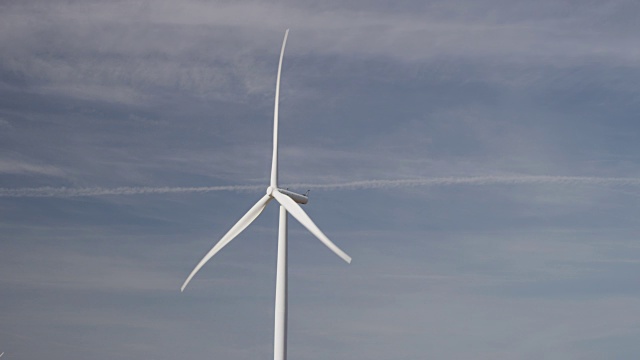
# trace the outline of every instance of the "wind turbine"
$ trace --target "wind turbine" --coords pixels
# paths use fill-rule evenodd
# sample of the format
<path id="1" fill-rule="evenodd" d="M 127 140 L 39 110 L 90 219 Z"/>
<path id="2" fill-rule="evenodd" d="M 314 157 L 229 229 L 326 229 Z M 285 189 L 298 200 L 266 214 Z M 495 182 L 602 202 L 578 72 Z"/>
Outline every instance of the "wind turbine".
<path id="1" fill-rule="evenodd" d="M 298 204 L 307 204 L 308 196 L 295 193 L 278 187 L 278 119 L 280 78 L 283 59 L 289 28 L 285 33 L 280 55 L 276 84 L 274 112 L 273 145 L 273 152 L 270 183 L 266 190 L 266 194 L 228 231 L 202 259 L 196 266 L 187 278 L 181 288 L 182 292 L 194 276 L 214 255 L 238 235 L 260 215 L 270 201 L 274 199 L 280 204 L 277 261 L 275 307 L 274 336 L 274 360 L 286 360 L 287 322 L 287 214 L 289 213 L 314 235 L 333 252 L 349 264 L 352 258 L 335 245 L 315 224 Z"/>

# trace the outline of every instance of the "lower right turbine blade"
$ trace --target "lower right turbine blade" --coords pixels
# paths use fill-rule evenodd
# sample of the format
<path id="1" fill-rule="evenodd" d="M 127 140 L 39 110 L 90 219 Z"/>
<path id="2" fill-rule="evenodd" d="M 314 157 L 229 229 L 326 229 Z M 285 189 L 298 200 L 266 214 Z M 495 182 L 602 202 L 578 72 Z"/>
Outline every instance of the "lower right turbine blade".
<path id="1" fill-rule="evenodd" d="M 345 262 L 350 263 L 352 258 L 334 244 L 315 224 L 299 205 L 289 197 L 279 192 L 278 190 L 273 190 L 272 196 L 297 220 L 331 250 L 337 255 L 342 258 Z"/>

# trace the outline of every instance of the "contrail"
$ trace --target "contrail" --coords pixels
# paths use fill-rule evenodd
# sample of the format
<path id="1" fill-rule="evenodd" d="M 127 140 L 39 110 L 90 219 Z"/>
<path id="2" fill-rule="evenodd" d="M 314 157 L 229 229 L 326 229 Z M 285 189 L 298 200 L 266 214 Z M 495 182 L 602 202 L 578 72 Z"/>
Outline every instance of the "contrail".
<path id="1" fill-rule="evenodd" d="M 636 186 L 640 185 L 640 178 L 593 177 L 548 176 L 474 176 L 470 177 L 446 177 L 393 180 L 368 180 L 327 184 L 296 184 L 291 187 L 296 187 L 314 189 L 330 189 L 334 190 L 349 189 L 403 188 L 410 187 L 433 186 L 472 185 L 480 186 L 485 185 L 553 184 L 554 185 L 590 185 L 613 186 Z"/>
<path id="2" fill-rule="evenodd" d="M 470 177 L 447 177 L 381 180 L 367 180 L 324 184 L 302 183 L 288 185 L 293 188 L 308 189 L 347 190 L 395 188 L 466 185 L 473 186 L 502 185 L 533 185 L 540 184 L 563 185 L 631 186 L 640 186 L 640 178 L 598 177 L 550 176 L 474 176 Z M 263 190 L 265 186 L 257 185 L 233 185 L 231 186 L 190 187 L 121 187 L 111 188 L 93 187 L 79 188 L 57 187 L 15 188 L 0 188 L 0 197 L 55 197 L 60 198 L 114 195 L 128 195 L 211 192 L 238 192 Z"/>
<path id="3" fill-rule="evenodd" d="M 262 189 L 263 186 L 248 185 L 244 186 L 240 185 L 238 186 L 223 186 L 201 187 L 125 187 L 107 188 L 97 187 L 77 188 L 57 187 L 17 188 L 13 189 L 9 188 L 0 188 L 0 197 L 57 197 L 61 198 L 72 197 L 102 196 L 105 195 L 128 195 L 151 194 L 184 193 L 204 192 L 227 191 L 233 191 L 237 192 Z"/>

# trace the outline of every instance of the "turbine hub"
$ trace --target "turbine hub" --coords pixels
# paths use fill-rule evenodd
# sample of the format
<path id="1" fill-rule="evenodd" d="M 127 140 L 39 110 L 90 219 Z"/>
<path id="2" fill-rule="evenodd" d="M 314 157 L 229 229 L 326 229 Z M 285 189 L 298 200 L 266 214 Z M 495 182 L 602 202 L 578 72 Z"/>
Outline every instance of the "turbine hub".
<path id="1" fill-rule="evenodd" d="M 270 196 L 272 196 L 274 190 L 273 187 L 269 186 L 268 188 L 267 186 L 266 194 Z"/>

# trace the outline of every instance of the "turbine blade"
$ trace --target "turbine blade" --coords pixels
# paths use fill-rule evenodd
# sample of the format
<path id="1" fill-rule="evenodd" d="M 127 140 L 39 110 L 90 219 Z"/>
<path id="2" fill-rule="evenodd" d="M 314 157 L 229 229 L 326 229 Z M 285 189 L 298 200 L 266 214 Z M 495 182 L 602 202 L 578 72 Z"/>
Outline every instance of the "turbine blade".
<path id="1" fill-rule="evenodd" d="M 274 189 L 272 196 L 296 219 L 331 250 L 337 255 L 342 258 L 345 262 L 350 263 L 352 258 L 334 244 L 315 224 L 299 205 L 289 197 L 283 194 L 276 189 Z"/>
<path id="2" fill-rule="evenodd" d="M 272 160 L 271 179 L 270 184 L 273 188 L 277 188 L 278 174 L 278 122 L 279 100 L 280 85 L 281 71 L 287 38 L 289 30 L 288 28 L 285 33 L 280 55 L 277 76 L 275 97 L 274 114 L 273 142 L 273 155 Z"/>
<path id="3" fill-rule="evenodd" d="M 240 219 L 202 259 L 193 270 L 183 284 L 180 291 L 184 291 L 185 288 L 194 276 L 204 265 L 210 259 L 219 251 L 239 234 L 258 217 L 272 198 L 270 195 L 265 195 Z"/>

